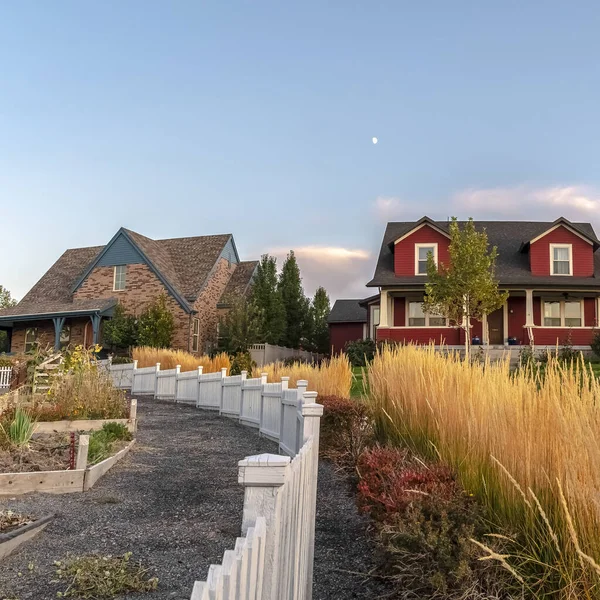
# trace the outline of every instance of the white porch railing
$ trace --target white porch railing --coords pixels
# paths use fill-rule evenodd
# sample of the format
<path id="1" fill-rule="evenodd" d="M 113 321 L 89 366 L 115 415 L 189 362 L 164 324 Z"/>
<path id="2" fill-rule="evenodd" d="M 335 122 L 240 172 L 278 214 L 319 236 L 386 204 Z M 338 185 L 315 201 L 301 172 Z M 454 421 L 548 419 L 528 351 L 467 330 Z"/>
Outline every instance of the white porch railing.
<path id="1" fill-rule="evenodd" d="M 166 371 L 160 371 L 160 365 L 139 369 L 133 364 L 109 366 L 109 372 L 122 389 L 130 379 L 132 393 L 153 393 L 158 397 L 195 405 L 199 408 L 217 410 L 221 415 L 239 419 L 240 423 L 258 429 L 259 433 L 279 443 L 280 452 L 286 455 L 266 454 L 247 457 L 238 463 L 238 477 L 245 490 L 241 537 L 237 539 L 235 549 L 226 551 L 221 565 L 211 565 L 206 581 L 196 581 L 190 600 L 312 600 L 312 581 L 320 419 L 324 408 L 316 403 L 317 392 L 306 392 L 308 381 L 298 381 L 296 389 L 288 389 L 289 377 L 277 383 L 268 383 L 266 374 L 248 380 L 246 371 L 240 375 L 228 377 L 225 369 L 215 373 L 204 374 L 201 367 L 196 371 L 181 373 L 179 367 Z M 131 377 L 122 373 L 130 371 Z"/>
<path id="2" fill-rule="evenodd" d="M 0 367 L 0 393 L 9 390 L 11 381 L 12 373 L 12 367 Z"/>

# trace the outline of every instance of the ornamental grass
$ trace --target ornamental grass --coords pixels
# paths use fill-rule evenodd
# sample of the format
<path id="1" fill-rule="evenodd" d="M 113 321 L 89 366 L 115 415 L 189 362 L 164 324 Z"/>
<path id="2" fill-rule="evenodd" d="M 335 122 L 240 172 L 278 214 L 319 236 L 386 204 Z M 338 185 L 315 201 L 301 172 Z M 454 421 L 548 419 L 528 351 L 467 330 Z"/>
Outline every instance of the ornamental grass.
<path id="1" fill-rule="evenodd" d="M 161 370 L 165 370 L 174 369 L 177 365 L 181 365 L 181 372 L 196 370 L 199 366 L 203 366 L 203 373 L 219 372 L 223 367 L 229 369 L 231 365 L 229 357 L 226 353 L 222 353 L 218 354 L 212 358 L 206 355 L 197 356 L 181 350 L 162 349 L 144 346 L 134 348 L 132 355 L 133 359 L 138 361 L 138 368 L 154 366 L 159 362 Z"/>
<path id="2" fill-rule="evenodd" d="M 457 354 L 436 352 L 433 347 L 407 346 L 382 348 L 368 368 L 370 388 L 367 400 L 375 417 L 377 433 L 384 441 L 406 447 L 424 458 L 438 460 L 454 470 L 465 490 L 483 504 L 505 545 L 501 554 L 496 552 L 493 538 L 473 540 L 482 553 L 482 559 L 496 562 L 512 575 L 518 594 L 531 598 L 600 598 L 600 476 L 600 385 L 582 359 L 565 364 L 550 358 L 543 374 L 527 368 L 510 373 L 508 361 L 479 364 L 463 360 Z"/>
<path id="3" fill-rule="evenodd" d="M 296 387 L 298 380 L 308 380 L 310 390 L 318 391 L 319 395 L 349 397 L 352 380 L 352 369 L 347 357 L 342 354 L 323 361 L 319 364 L 297 363 L 286 365 L 282 362 L 271 363 L 254 369 L 253 376 L 258 378 L 261 373 L 267 373 L 269 382 L 279 382 L 282 376 L 290 377 L 289 384 L 290 388 Z"/>

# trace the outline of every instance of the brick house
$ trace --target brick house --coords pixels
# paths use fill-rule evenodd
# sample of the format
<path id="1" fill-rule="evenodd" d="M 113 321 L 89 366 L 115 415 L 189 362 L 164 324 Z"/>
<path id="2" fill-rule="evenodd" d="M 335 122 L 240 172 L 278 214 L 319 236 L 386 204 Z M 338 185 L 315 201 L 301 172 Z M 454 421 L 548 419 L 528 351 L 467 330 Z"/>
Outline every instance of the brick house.
<path id="1" fill-rule="evenodd" d="M 502 346 L 509 344 L 534 344 L 538 346 L 552 346 L 564 343 L 568 337 L 575 346 L 589 346 L 600 319 L 600 257 L 597 252 L 600 243 L 590 223 L 572 223 L 563 217 L 553 222 L 530 222 L 500 221 L 476 222 L 476 229 L 486 229 L 490 246 L 498 246 L 496 273 L 500 288 L 509 292 L 508 300 L 503 307 L 487 316 L 482 322 L 473 320 L 471 324 L 471 338 L 479 338 L 483 344 Z M 384 236 L 374 276 L 367 286 L 378 288 L 379 293 L 359 303 L 366 309 L 367 321 L 363 335 L 378 340 L 455 345 L 464 345 L 464 330 L 453 326 L 443 315 L 424 314 L 422 307 L 426 277 L 427 254 L 431 252 L 437 262 L 448 262 L 449 222 L 434 221 L 423 216 L 419 221 L 388 223 Z"/>
<path id="2" fill-rule="evenodd" d="M 102 343 L 102 322 L 111 317 L 118 302 L 128 313 L 139 314 L 162 293 L 166 294 L 168 307 L 176 320 L 172 347 L 202 354 L 216 341 L 219 306 L 224 301 L 230 305 L 235 297 L 248 292 L 258 261 L 240 262 L 232 234 L 154 240 L 122 227 L 105 246 L 70 249 L 63 254 L 16 306 L 0 311 L 0 327 L 8 332 L 12 352 L 28 351 L 35 342 L 60 348 L 69 345 Z"/>

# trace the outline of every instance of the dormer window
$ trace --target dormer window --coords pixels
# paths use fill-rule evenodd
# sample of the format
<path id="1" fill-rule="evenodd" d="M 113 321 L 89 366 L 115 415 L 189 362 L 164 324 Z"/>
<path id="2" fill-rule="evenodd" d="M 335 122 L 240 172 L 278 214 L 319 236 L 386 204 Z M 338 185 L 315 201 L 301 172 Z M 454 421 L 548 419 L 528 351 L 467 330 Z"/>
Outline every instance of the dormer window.
<path id="1" fill-rule="evenodd" d="M 118 265 L 114 267 L 114 278 L 113 291 L 121 291 L 125 290 L 126 286 L 126 265 Z"/>
<path id="2" fill-rule="evenodd" d="M 551 275 L 556 275 L 569 276 L 573 274 L 572 265 L 572 244 L 550 244 L 550 259 Z"/>
<path id="3" fill-rule="evenodd" d="M 415 275 L 427 275 L 427 261 L 430 253 L 433 257 L 436 266 L 438 261 L 438 247 L 437 243 L 421 243 L 419 244 L 415 244 Z"/>

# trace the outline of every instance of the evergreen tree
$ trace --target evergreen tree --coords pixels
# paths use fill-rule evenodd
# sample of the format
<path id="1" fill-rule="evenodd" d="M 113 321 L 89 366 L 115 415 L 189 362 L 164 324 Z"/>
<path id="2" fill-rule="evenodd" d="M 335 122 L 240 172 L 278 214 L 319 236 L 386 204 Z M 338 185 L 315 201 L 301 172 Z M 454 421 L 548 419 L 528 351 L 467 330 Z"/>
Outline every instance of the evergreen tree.
<path id="1" fill-rule="evenodd" d="M 261 312 L 253 301 L 244 299 L 240 299 L 235 302 L 230 310 L 224 318 L 220 321 L 219 334 L 219 350 L 226 352 L 231 355 L 239 353 L 246 353 L 251 345 L 259 342 L 261 333 L 260 328 L 263 321 Z"/>
<path id="2" fill-rule="evenodd" d="M 280 292 L 285 312 L 285 320 L 286 326 L 282 340 L 282 345 L 292 348 L 296 348 L 300 347 L 307 325 L 309 304 L 304 295 L 299 268 L 293 251 L 290 251 L 285 260 L 280 274 L 278 288 Z"/>
<path id="3" fill-rule="evenodd" d="M 15 299 L 13 299 L 9 290 L 0 285 L 0 309 L 9 308 L 14 306 L 18 303 Z M 8 335 L 7 332 L 2 330 L 0 333 L 0 352 L 5 352 L 9 351 Z"/>
<path id="4" fill-rule="evenodd" d="M 252 283 L 252 291 L 250 300 L 254 307 L 254 317 L 259 319 L 258 332 L 258 342 L 277 345 L 281 342 L 284 335 L 286 325 L 285 312 L 280 291 L 278 287 L 276 259 L 266 254 L 262 256 Z"/>
<path id="5" fill-rule="evenodd" d="M 331 350 L 330 346 L 329 331 L 327 320 L 330 310 L 330 302 L 326 291 L 323 287 L 319 287 L 316 291 L 311 306 L 311 315 L 312 329 L 311 336 L 312 346 L 316 352 L 323 354 L 329 354 Z"/>
<path id="6" fill-rule="evenodd" d="M 149 346 L 157 348 L 170 348 L 174 329 L 174 317 L 167 305 L 167 295 L 163 293 L 150 305 L 142 312 L 138 321 L 138 343 L 142 346 Z"/>
<path id="7" fill-rule="evenodd" d="M 127 314 L 124 308 L 121 304 L 117 304 L 112 318 L 104 323 L 103 332 L 103 339 L 105 344 L 111 347 L 119 349 L 125 349 L 137 345 L 137 339 L 138 335 L 137 326 L 137 322 L 135 316 Z"/>

